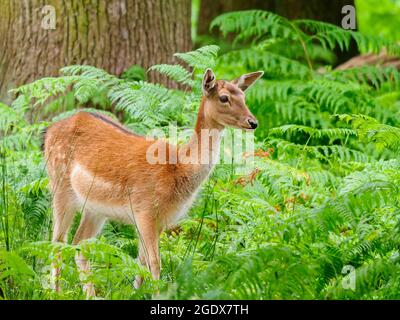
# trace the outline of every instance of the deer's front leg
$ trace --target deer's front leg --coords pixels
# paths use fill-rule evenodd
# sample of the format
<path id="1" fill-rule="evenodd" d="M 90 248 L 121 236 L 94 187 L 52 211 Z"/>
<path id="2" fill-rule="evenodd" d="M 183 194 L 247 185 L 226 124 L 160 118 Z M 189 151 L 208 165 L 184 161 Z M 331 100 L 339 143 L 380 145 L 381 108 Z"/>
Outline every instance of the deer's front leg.
<path id="1" fill-rule="evenodd" d="M 159 252 L 159 244 L 160 228 L 155 218 L 148 215 L 142 215 L 135 218 L 138 231 L 139 243 L 139 250 L 138 259 L 141 264 L 147 266 L 150 271 L 154 280 L 160 280 L 160 272 L 161 264 Z M 137 276 L 134 283 L 134 288 L 139 288 L 143 281 L 142 277 Z"/>

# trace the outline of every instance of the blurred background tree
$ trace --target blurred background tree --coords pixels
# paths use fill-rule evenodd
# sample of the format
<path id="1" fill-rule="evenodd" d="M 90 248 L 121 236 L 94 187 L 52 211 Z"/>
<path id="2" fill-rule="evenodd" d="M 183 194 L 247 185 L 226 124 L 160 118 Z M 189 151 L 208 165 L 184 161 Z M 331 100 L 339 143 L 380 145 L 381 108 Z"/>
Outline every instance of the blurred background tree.
<path id="1" fill-rule="evenodd" d="M 42 77 L 55 76 L 61 67 L 74 64 L 87 64 L 102 68 L 117 76 L 134 64 L 147 68 L 158 63 L 174 63 L 173 52 L 185 52 L 191 49 L 191 33 L 190 26 L 191 0 L 153 0 L 139 1 L 114 0 L 84 1 L 76 0 L 66 1 L 50 0 L 45 3 L 54 7 L 56 15 L 56 29 L 43 29 L 41 23 L 46 14 L 42 12 L 44 5 L 42 1 L 32 0 L 28 1 L 0 1 L 0 41 L 2 45 L 0 49 L 0 101 L 9 102 L 11 98 L 7 94 L 8 90 Z M 155 72 L 148 76 L 152 81 L 161 81 L 169 86 L 173 84 Z"/>

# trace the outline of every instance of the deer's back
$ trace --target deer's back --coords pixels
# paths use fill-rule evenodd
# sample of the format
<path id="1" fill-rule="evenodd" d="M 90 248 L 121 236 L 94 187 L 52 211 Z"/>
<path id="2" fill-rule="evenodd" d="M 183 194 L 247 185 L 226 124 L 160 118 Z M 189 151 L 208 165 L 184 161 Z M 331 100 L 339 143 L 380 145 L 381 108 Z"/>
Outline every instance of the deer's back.
<path id="1" fill-rule="evenodd" d="M 67 192 L 72 192 L 77 203 L 97 211 L 103 211 L 114 216 L 118 220 L 125 220 L 128 211 L 136 210 L 131 205 L 143 211 L 169 203 L 173 203 L 175 178 L 174 174 L 175 166 L 169 165 L 155 165 L 149 164 L 146 158 L 146 152 L 148 148 L 154 141 L 148 141 L 143 137 L 131 133 L 120 124 L 108 118 L 84 112 L 80 112 L 70 118 L 62 120 L 49 127 L 45 136 L 45 145 L 44 149 L 51 186 L 54 191 L 57 186 Z"/>

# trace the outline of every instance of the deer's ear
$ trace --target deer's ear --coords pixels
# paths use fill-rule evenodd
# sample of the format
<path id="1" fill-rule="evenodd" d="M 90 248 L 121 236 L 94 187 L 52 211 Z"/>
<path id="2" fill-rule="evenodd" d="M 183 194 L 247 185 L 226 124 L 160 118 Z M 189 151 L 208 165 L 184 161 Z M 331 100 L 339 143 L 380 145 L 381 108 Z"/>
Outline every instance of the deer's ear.
<path id="1" fill-rule="evenodd" d="M 251 85 L 255 83 L 258 79 L 262 77 L 264 73 L 263 71 L 256 71 L 258 72 L 254 72 L 246 74 L 245 74 L 231 81 L 231 83 L 235 84 L 236 85 L 243 91 L 247 90 Z"/>
<path id="2" fill-rule="evenodd" d="M 212 70 L 209 67 L 205 72 L 203 77 L 202 86 L 203 94 L 206 95 L 210 94 L 210 93 L 214 88 L 216 83 L 216 79 L 214 74 Z"/>

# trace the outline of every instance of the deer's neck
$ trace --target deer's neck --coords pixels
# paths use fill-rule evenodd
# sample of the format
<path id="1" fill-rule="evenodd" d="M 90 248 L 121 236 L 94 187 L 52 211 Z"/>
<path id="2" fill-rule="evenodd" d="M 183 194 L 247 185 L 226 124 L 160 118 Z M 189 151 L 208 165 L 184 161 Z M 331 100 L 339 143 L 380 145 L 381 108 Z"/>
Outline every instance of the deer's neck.
<path id="1" fill-rule="evenodd" d="M 221 139 L 224 127 L 213 120 L 208 118 L 205 113 L 205 99 L 203 98 L 201 102 L 193 135 L 188 143 L 179 147 L 179 162 L 181 169 L 181 177 L 186 185 L 182 186 L 184 193 L 191 193 L 195 192 L 202 182 L 209 174 L 219 159 L 220 147 Z M 187 155 L 188 156 L 180 157 L 183 155 Z"/>
<path id="2" fill-rule="evenodd" d="M 195 127 L 194 132 L 187 146 L 197 151 L 198 164 L 206 168 L 208 167 L 212 168 L 219 159 L 219 155 L 221 138 L 224 127 L 212 119 L 207 118 L 205 111 L 205 99 L 203 96 L 200 106 Z M 193 155 L 196 156 L 196 151 Z"/>

